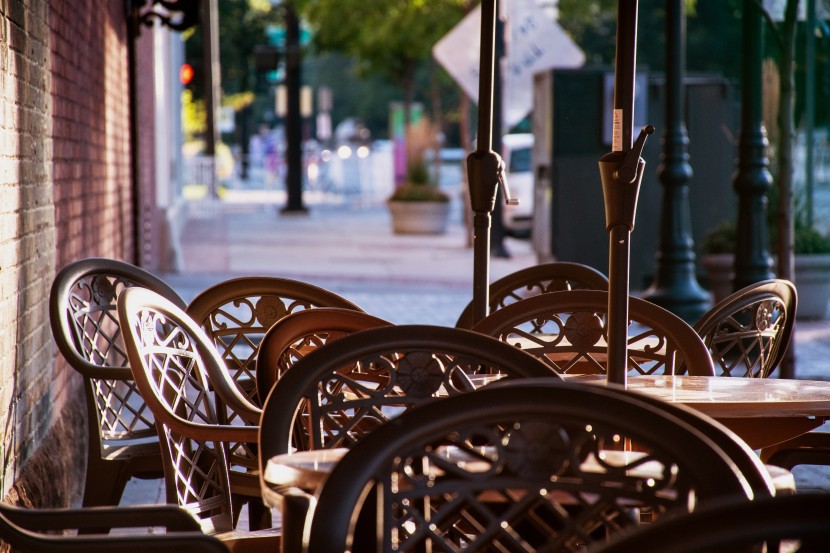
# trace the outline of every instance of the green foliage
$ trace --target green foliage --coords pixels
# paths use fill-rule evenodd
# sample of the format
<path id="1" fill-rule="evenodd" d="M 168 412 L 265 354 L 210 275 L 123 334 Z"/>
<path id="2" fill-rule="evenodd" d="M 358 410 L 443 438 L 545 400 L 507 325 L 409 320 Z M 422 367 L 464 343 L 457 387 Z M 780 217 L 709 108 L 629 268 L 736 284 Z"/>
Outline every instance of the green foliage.
<path id="1" fill-rule="evenodd" d="M 253 92 L 255 81 L 252 60 L 252 53 L 255 45 L 267 43 L 266 28 L 270 25 L 282 25 L 281 10 L 273 8 L 267 0 L 221 0 L 218 4 L 219 44 L 221 67 L 221 80 L 223 92 L 230 94 L 242 92 Z M 200 25 L 191 33 L 185 36 L 186 59 L 199 71 L 202 64 L 202 26 Z M 202 85 L 194 86 L 195 99 L 201 99 L 203 92 Z"/>
<path id="2" fill-rule="evenodd" d="M 815 254 L 830 253 L 830 238 L 818 232 L 815 228 L 807 227 L 800 228 L 796 227 L 794 235 L 794 250 L 796 253 L 809 254 Z"/>
<path id="3" fill-rule="evenodd" d="M 817 254 L 830 253 L 830 237 L 821 233 L 816 229 L 796 222 L 793 235 L 793 250 L 795 254 Z M 735 253 L 736 225 L 732 220 L 721 223 L 704 236 L 700 248 L 702 254 L 710 254 Z M 774 230 L 771 237 L 771 244 L 775 243 Z"/>
<path id="4" fill-rule="evenodd" d="M 449 196 L 434 185 L 426 183 L 412 183 L 408 182 L 396 188 L 390 199 L 393 201 L 422 202 L 440 202 L 445 203 L 450 200 Z"/>
<path id="5" fill-rule="evenodd" d="M 705 254 L 715 254 L 734 253 L 735 249 L 736 233 L 736 227 L 734 222 L 730 221 L 726 221 L 721 223 L 705 235 L 700 246 L 701 252 Z"/>
<path id="6" fill-rule="evenodd" d="M 296 4 L 298 9 L 314 29 L 314 44 L 323 51 L 337 51 L 349 54 L 358 59 L 366 71 L 387 76 L 393 80 L 400 81 L 410 79 L 416 61 L 429 59 L 433 45 L 460 21 L 466 10 L 467 0 L 420 0 L 412 1 L 390 0 L 298 0 Z"/>
<path id="7" fill-rule="evenodd" d="M 427 118 L 423 118 L 419 122 L 408 127 L 406 139 L 407 181 L 396 189 L 390 199 L 396 201 L 414 201 L 449 202 L 449 196 L 438 188 L 433 181 L 427 162 L 426 151 L 438 149 L 437 128 Z"/>

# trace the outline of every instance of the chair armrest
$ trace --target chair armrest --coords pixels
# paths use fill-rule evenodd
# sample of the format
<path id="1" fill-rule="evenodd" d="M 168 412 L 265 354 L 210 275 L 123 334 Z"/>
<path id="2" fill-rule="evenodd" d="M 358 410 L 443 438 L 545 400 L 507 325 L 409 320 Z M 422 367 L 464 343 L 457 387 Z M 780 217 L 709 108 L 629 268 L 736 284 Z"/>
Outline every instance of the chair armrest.
<path id="1" fill-rule="evenodd" d="M 116 535 L 61 536 L 43 535 L 34 536 L 28 535 L 24 538 L 25 550 L 31 553 L 133 553 L 182 553 L 229 553 L 230 551 L 219 539 L 199 532 L 182 532 L 167 534 Z"/>
<path id="2" fill-rule="evenodd" d="M 102 528 L 164 527 L 169 531 L 177 532 L 192 531 L 202 531 L 199 521 L 188 512 L 174 505 L 160 505 L 109 507 L 30 509 L 1 504 L 0 513 L 15 524 L 27 529 L 40 531 L 74 529 L 78 530 Z"/>

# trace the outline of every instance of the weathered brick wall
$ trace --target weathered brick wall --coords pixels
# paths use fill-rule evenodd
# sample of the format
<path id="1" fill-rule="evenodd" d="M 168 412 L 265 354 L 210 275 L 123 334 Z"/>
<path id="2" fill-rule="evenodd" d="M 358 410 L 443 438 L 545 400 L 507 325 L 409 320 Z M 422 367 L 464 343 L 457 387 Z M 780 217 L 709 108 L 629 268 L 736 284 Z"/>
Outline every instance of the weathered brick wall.
<path id="1" fill-rule="evenodd" d="M 0 310 L 0 423 L 3 429 L 1 481 L 4 494 L 8 491 L 16 473 L 48 431 L 52 419 L 53 347 L 48 321 L 48 293 L 54 269 L 55 242 L 51 176 L 52 166 L 50 99 L 48 7 L 46 0 L 13 0 L 3 3 L 0 13 L 0 103 L 3 112 L 0 121 Z"/>
<path id="2" fill-rule="evenodd" d="M 133 260 L 133 234 L 130 149 L 129 77 L 124 3 L 108 0 L 6 0 L 0 4 L 0 47 L 3 116 L 0 120 L 0 282 L 2 305 L 0 344 L 0 423 L 4 427 L 2 482 L 4 496 L 15 482 L 11 496 L 38 505 L 65 505 L 82 486 L 86 436 L 80 377 L 56 354 L 48 320 L 48 294 L 56 269 L 76 259 L 93 255 Z"/>

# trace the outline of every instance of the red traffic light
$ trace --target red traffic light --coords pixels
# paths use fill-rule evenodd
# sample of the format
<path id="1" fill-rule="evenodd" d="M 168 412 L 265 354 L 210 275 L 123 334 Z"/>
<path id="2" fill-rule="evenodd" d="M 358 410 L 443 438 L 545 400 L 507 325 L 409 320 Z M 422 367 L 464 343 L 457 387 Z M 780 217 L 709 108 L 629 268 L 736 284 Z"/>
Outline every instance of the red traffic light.
<path id="1" fill-rule="evenodd" d="M 179 74 L 180 82 L 184 85 L 188 85 L 194 77 L 194 68 L 189 64 L 185 63 L 181 65 Z"/>

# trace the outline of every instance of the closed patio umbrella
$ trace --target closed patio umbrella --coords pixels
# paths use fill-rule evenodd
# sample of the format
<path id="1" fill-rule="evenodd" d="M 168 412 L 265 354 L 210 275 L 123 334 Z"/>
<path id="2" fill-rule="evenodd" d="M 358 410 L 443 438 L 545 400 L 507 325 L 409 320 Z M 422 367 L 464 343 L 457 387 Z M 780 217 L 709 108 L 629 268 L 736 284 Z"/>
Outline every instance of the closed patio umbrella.
<path id="1" fill-rule="evenodd" d="M 606 214 L 606 229 L 609 234 L 608 364 L 607 369 L 608 382 L 626 385 L 627 359 L 630 234 L 633 229 L 638 196 L 645 165 L 641 156 L 647 135 L 655 131 L 651 125 L 643 127 L 636 141 L 632 145 L 636 56 L 637 20 L 638 0 L 620 0 L 618 6 L 613 121 L 612 151 L 601 158 L 599 164 Z"/>

